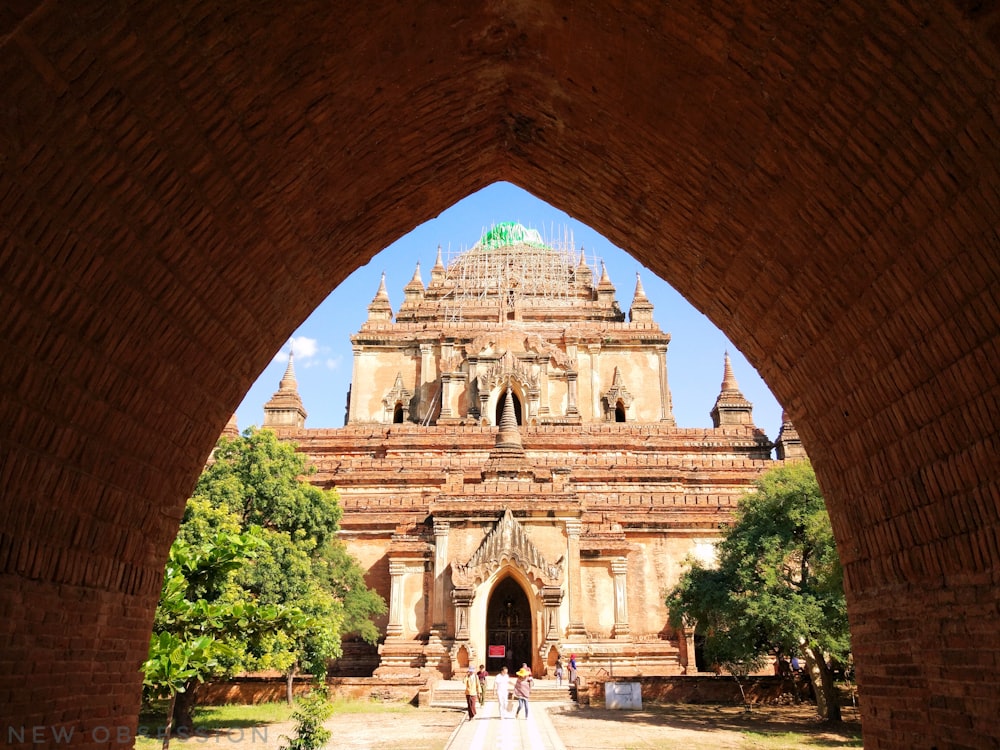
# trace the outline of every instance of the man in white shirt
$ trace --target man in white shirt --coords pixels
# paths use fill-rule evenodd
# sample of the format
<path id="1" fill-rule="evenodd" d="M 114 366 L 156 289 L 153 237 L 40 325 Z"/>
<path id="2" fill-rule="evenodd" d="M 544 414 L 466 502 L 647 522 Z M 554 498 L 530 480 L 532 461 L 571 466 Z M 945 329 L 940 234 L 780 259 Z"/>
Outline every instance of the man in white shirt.
<path id="1" fill-rule="evenodd" d="M 499 706 L 499 712 L 500 718 L 509 718 L 507 708 L 510 680 L 507 667 L 505 665 L 495 679 L 494 686 Z"/>

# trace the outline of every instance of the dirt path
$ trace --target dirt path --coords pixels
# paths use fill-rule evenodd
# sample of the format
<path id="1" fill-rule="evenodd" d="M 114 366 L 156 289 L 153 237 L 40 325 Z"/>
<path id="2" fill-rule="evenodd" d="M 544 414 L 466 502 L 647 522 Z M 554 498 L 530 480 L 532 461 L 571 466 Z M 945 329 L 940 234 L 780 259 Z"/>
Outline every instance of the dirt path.
<path id="1" fill-rule="evenodd" d="M 818 720 L 812 707 L 758 708 L 748 715 L 740 707 L 673 705 L 669 706 L 653 706 L 641 711 L 614 711 L 601 708 L 570 708 L 550 710 L 549 716 L 567 750 L 642 750 L 683 747 L 687 750 L 746 750 L 765 747 L 769 750 L 809 747 L 861 747 L 860 726 L 857 722 L 844 722 L 843 726 L 832 728 Z"/>

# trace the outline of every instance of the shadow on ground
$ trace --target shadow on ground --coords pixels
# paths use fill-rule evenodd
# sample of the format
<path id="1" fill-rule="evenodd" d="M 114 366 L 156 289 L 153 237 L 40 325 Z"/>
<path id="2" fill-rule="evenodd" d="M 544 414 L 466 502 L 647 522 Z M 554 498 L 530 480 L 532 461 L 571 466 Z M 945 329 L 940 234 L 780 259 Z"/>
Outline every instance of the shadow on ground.
<path id="1" fill-rule="evenodd" d="M 641 710 L 614 710 L 571 706 L 549 708 L 549 715 L 561 738 L 568 748 L 600 747 L 609 749 L 654 746 L 671 739 L 680 740 L 679 734 L 684 734 L 688 741 L 698 734 L 706 747 L 737 747 L 739 739 L 748 734 L 786 738 L 790 746 L 817 747 L 861 747 L 861 724 L 848 711 L 847 720 L 840 723 L 825 722 L 816 717 L 813 706 L 760 707 L 747 712 L 741 707 L 710 705 L 683 705 L 649 706 Z M 586 737 L 586 741 L 576 741 L 574 737 Z M 591 744 L 600 737 L 600 744 Z"/>

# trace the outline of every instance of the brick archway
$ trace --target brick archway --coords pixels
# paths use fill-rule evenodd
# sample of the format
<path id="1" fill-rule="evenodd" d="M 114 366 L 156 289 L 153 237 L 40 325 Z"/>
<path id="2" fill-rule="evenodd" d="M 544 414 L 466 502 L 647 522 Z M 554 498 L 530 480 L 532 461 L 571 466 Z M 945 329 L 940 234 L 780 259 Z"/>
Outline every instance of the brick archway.
<path id="1" fill-rule="evenodd" d="M 0 14 L 0 558 L 0 684 L 7 726 L 75 727 L 77 745 L 95 745 L 95 725 L 135 726 L 139 676 L 166 551 L 199 468 L 240 397 L 280 344 L 333 287 L 385 245 L 470 192 L 496 180 L 511 180 L 586 222 L 668 280 L 740 345 L 795 421 L 818 467 L 845 566 L 868 746 L 989 745 L 1000 737 L 1000 678 L 993 666 L 1000 658 L 997 426 L 1000 247 L 998 240 L 998 9 L 965 3 L 743 4 L 644 6 L 649 13 L 596 3 L 566 12 L 541 3 L 500 3 L 471 13 L 414 5 L 224 2 L 56 2 L 18 4 Z"/>

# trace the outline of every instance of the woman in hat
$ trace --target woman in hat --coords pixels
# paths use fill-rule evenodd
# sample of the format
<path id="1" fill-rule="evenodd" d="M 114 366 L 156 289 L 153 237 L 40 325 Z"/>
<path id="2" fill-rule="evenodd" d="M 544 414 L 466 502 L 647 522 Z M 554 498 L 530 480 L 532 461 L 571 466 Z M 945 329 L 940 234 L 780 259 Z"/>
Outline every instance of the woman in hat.
<path id="1" fill-rule="evenodd" d="M 523 707 L 525 716 L 527 720 L 529 712 L 528 706 L 533 679 L 530 672 L 527 668 L 523 667 L 516 673 L 517 679 L 514 688 L 514 694 L 518 701 L 518 705 L 514 715 L 516 719 Z"/>

